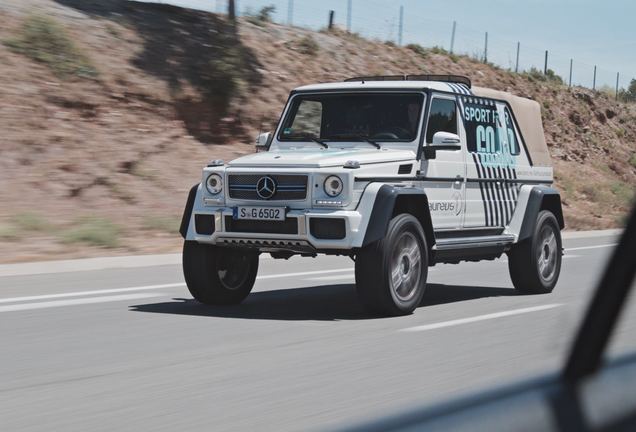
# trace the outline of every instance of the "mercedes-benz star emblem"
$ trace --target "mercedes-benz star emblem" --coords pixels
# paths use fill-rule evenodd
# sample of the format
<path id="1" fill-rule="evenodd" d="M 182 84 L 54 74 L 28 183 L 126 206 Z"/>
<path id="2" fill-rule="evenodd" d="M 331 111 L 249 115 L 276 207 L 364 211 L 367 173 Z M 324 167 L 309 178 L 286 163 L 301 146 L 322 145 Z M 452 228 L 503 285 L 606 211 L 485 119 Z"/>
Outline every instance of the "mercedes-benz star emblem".
<path id="1" fill-rule="evenodd" d="M 269 199 L 273 197 L 276 192 L 276 183 L 273 178 L 268 176 L 264 176 L 259 179 L 256 185 L 256 191 L 258 196 L 262 199 Z"/>

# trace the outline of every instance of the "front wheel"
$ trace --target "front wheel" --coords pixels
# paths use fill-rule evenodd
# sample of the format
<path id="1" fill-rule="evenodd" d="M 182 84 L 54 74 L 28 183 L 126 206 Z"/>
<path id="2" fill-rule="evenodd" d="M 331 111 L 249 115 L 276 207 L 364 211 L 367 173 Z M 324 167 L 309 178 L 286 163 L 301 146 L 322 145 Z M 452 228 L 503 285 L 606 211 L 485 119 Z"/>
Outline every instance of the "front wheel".
<path id="1" fill-rule="evenodd" d="M 558 223 L 554 215 L 549 211 L 544 210 L 539 213 L 532 237 L 514 246 L 508 254 L 509 271 L 514 286 L 520 293 L 537 294 L 549 293 L 554 289 L 560 273 L 562 257 L 562 241 Z"/>
<path id="2" fill-rule="evenodd" d="M 415 217 L 409 214 L 400 214 L 390 221 L 385 238 L 361 249 L 356 257 L 355 268 L 356 289 L 359 297 L 364 306 L 372 312 L 384 315 L 404 315 L 412 313 L 418 306 L 424 294 L 428 268 L 428 255 L 425 237 L 421 225 Z"/>
<path id="3" fill-rule="evenodd" d="M 185 241 L 183 249 L 183 271 L 188 289 L 193 297 L 199 302 L 210 305 L 227 305 L 240 303 L 249 295 L 255 282 L 259 263 L 258 252 L 245 249 L 224 248 L 198 243 L 194 241 Z"/>

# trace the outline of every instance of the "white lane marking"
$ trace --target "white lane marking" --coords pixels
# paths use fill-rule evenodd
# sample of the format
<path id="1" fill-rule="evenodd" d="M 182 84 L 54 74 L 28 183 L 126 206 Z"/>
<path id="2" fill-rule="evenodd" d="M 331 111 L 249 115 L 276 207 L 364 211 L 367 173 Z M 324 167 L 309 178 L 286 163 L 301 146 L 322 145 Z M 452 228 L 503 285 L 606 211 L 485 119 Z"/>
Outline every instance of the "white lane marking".
<path id="1" fill-rule="evenodd" d="M 351 268 L 340 268 L 342 269 L 325 270 L 313 271 L 293 273 L 279 274 L 259 276 L 258 275 L 257 280 L 269 279 L 276 278 L 289 277 L 302 276 L 319 274 L 338 273 L 342 272 L 351 271 Z"/>
<path id="2" fill-rule="evenodd" d="M 548 304 L 546 305 L 538 306 L 518 309 L 482 315 L 466 318 L 453 320 L 418 326 L 411 327 L 398 330 L 404 332 L 415 332 L 424 331 L 447 327 L 493 319 L 510 316 L 545 310 L 551 309 L 562 306 L 564 304 Z"/>
<path id="3" fill-rule="evenodd" d="M 109 296 L 104 296 L 67 300 L 58 300 L 45 302 L 23 303 L 12 305 L 0 306 L 0 313 L 5 312 L 39 309 L 88 304 L 133 300 L 145 298 L 161 296 L 163 294 L 153 293 L 137 294 L 133 294 Z"/>
<path id="4" fill-rule="evenodd" d="M 123 293 L 124 292 L 147 290 L 178 287 L 185 286 L 185 283 L 174 283 L 170 284 L 153 285 L 132 287 L 127 288 L 109 289 L 89 291 L 82 291 L 65 293 L 45 295 L 29 296 L 0 299 L 0 303 L 9 303 L 26 301 L 50 299 L 70 297 L 90 295 L 103 294 Z"/>
<path id="5" fill-rule="evenodd" d="M 571 248 L 565 248 L 565 251 L 585 250 L 590 249 L 604 248 L 608 247 L 612 247 L 617 245 L 617 243 L 613 243 L 609 244 L 606 244 L 590 246 L 579 247 Z"/>
<path id="6" fill-rule="evenodd" d="M 169 288 L 184 287 L 186 283 L 172 283 L 170 284 L 165 284 L 141 286 L 122 288 L 87 291 L 81 291 L 46 295 L 28 296 L 9 298 L 4 298 L 0 299 L 0 303 L 9 303 L 38 300 L 44 300 L 60 298 L 96 295 L 121 293 L 126 292 L 148 290 Z M 350 267 L 349 268 L 339 269 L 319 271 L 303 272 L 282 274 L 268 275 L 257 277 L 258 280 L 263 279 L 281 278 L 307 275 L 331 273 L 351 271 Z"/>

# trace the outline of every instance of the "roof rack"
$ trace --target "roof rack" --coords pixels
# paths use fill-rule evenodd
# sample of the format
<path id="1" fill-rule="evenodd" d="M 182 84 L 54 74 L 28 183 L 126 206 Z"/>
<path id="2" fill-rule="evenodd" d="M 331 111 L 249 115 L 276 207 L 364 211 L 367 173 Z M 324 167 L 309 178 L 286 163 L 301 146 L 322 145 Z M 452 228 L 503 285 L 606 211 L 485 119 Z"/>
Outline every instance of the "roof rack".
<path id="1" fill-rule="evenodd" d="M 416 74 L 412 75 L 390 75 L 368 76 L 362 76 L 345 79 L 345 82 L 364 81 L 432 81 L 456 83 L 465 85 L 470 89 L 472 85 L 471 81 L 468 77 L 457 75 L 431 74 Z"/>

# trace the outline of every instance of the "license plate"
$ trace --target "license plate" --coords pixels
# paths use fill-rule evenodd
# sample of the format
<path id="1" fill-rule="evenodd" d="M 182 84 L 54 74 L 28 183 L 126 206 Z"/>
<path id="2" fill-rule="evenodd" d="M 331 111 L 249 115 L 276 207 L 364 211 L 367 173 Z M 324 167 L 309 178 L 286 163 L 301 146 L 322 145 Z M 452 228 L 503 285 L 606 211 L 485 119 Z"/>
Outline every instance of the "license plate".
<path id="1" fill-rule="evenodd" d="M 235 207 L 233 213 L 233 219 L 252 220 L 261 220 L 280 221 L 284 221 L 286 217 L 285 212 L 285 208 L 275 207 Z"/>

